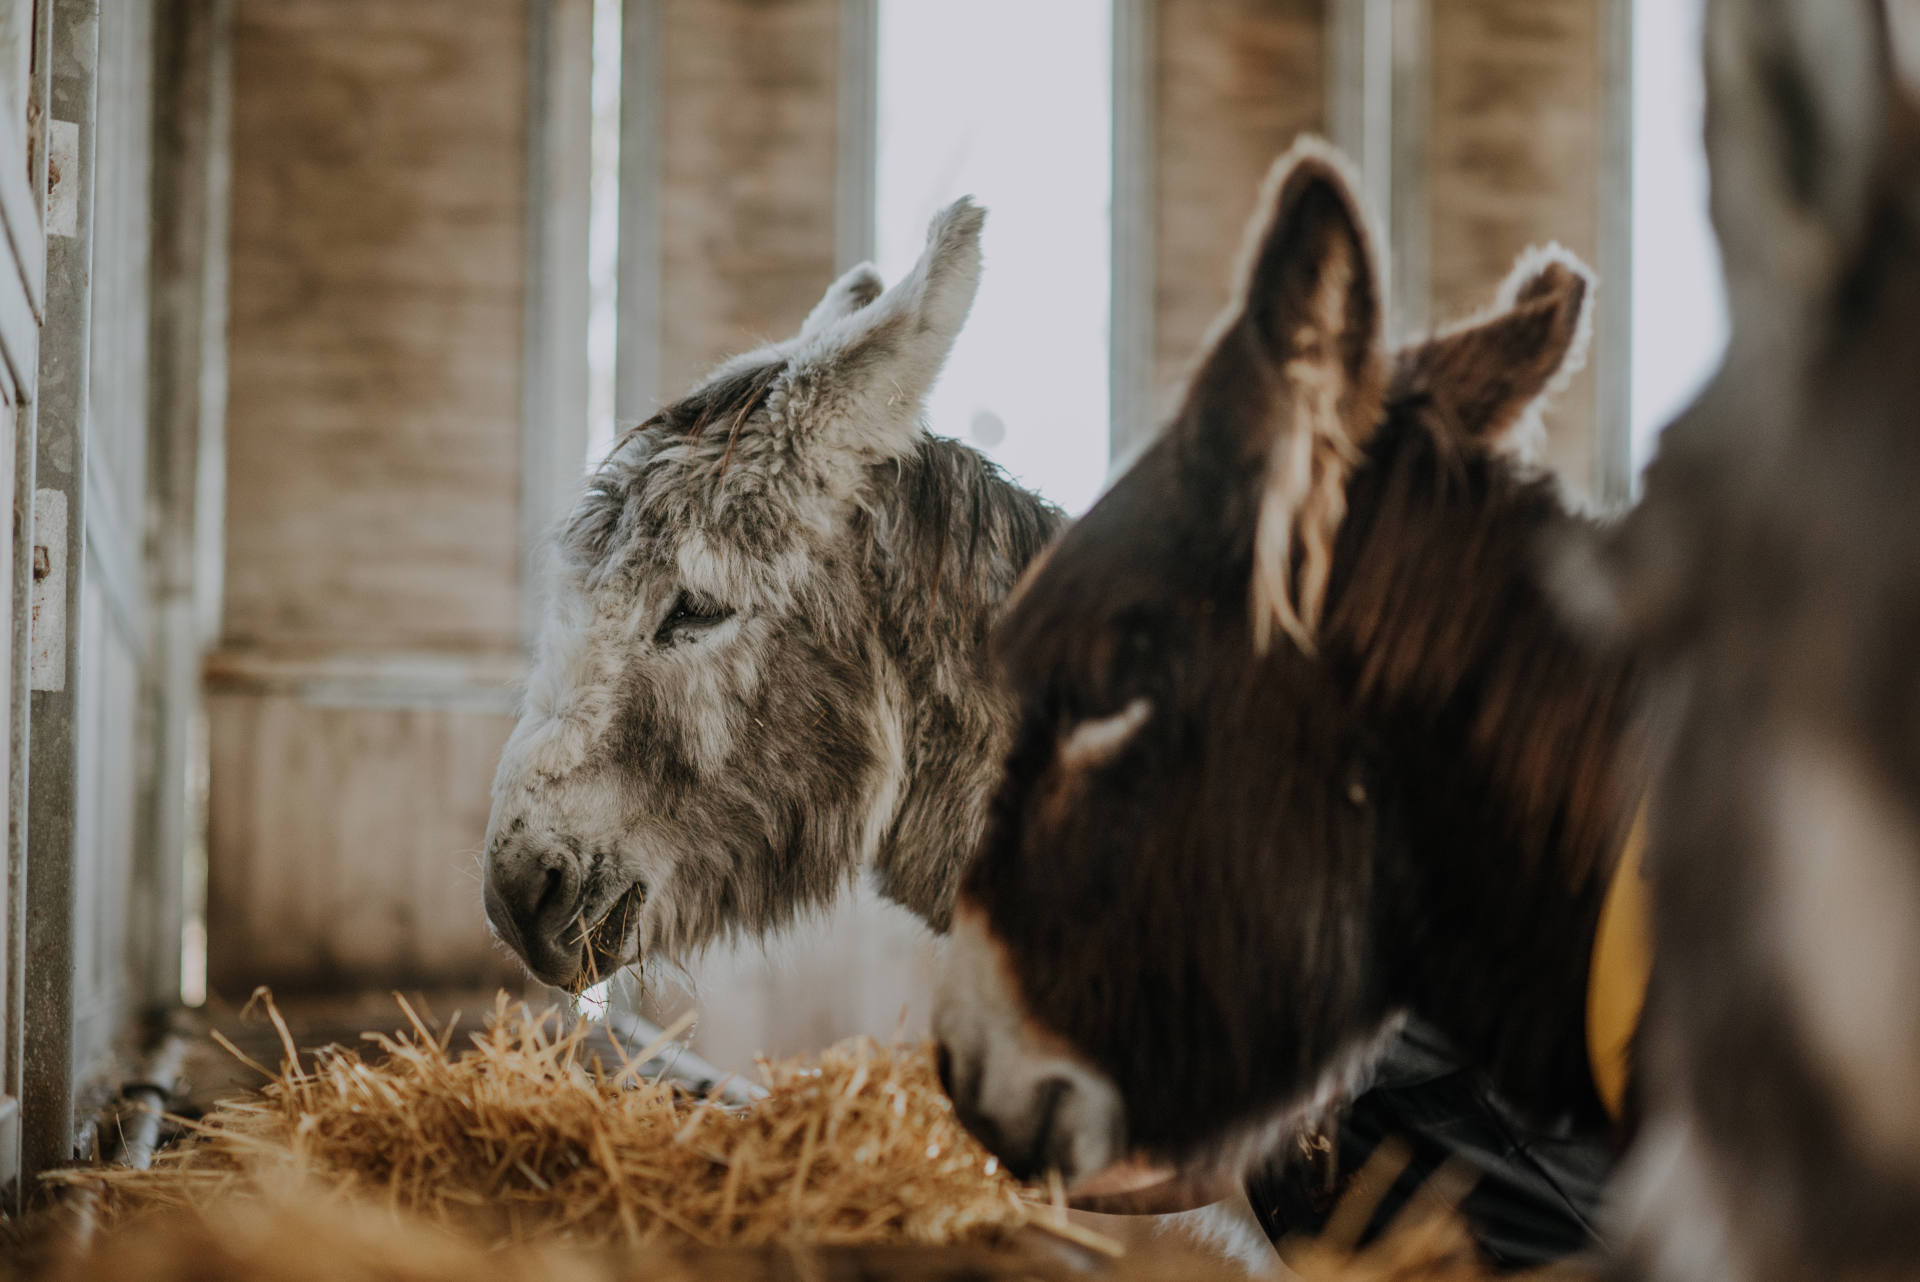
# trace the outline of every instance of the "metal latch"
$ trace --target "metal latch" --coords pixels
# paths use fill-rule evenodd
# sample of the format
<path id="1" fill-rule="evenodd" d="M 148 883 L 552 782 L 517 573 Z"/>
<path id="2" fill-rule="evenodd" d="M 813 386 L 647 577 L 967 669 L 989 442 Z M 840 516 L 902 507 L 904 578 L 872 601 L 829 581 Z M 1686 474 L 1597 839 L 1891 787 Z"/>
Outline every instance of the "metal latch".
<path id="1" fill-rule="evenodd" d="M 68 496 L 61 490 L 39 489 L 34 498 L 32 582 L 30 600 L 30 689 L 38 691 L 60 691 L 66 688 L 67 620 Z"/>

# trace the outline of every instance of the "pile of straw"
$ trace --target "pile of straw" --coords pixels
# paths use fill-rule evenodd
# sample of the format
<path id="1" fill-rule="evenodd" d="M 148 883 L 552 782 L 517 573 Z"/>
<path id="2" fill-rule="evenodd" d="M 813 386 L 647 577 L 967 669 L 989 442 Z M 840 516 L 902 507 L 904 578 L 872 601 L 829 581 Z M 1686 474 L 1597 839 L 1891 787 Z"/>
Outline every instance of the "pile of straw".
<path id="1" fill-rule="evenodd" d="M 610 1068 L 586 1052 L 587 1025 L 565 1030 L 502 999 L 487 1027 L 455 1054 L 451 1026 L 437 1038 L 403 1001 L 413 1032 L 395 1039 L 376 1035 L 378 1058 L 330 1048 L 304 1069 L 284 1020 L 266 1003 L 287 1055 L 260 1090 L 220 1104 L 147 1171 L 100 1167 L 63 1172 L 68 1212 L 85 1231 L 56 1246 L 41 1275 L 62 1282 L 472 1282 L 605 1282 L 642 1275 L 660 1281 L 805 1282 L 883 1278 L 921 1282 L 1016 1278 L 1037 1282 L 1085 1277 L 1089 1259 L 1105 1259 L 1096 1275 L 1136 1282 L 1244 1278 L 1241 1270 L 1170 1240 L 1130 1253 L 1067 1219 L 1056 1186 L 1046 1198 L 1019 1187 L 960 1127 L 923 1051 L 855 1040 L 813 1060 L 762 1066 L 768 1093 L 749 1108 L 733 1108 L 639 1074 L 661 1045 Z M 1383 1244 L 1355 1254 L 1349 1245 L 1372 1209 L 1364 1188 L 1321 1243 L 1292 1243 L 1286 1277 L 1313 1282 L 1483 1282 L 1490 1276 L 1449 1206 L 1458 1189 L 1414 1209 Z M 1095 1254 L 1036 1249 L 1061 1238 Z M 1360 1185 L 1392 1183 L 1393 1168 Z"/>
<path id="2" fill-rule="evenodd" d="M 762 1064 L 768 1094 L 744 1111 L 639 1075 L 637 1067 L 663 1048 L 648 1047 L 612 1070 L 583 1053 L 586 1025 L 565 1032 L 503 999 L 487 1027 L 458 1055 L 407 1007 L 414 1031 L 394 1040 L 380 1036 L 377 1060 L 334 1047 L 304 1070 L 283 1020 L 268 1002 L 287 1056 L 259 1092 L 228 1101 L 190 1125 L 192 1135 L 144 1171 L 113 1168 L 67 1172 L 63 1181 L 92 1190 L 103 1222 L 112 1226 L 154 1211 L 206 1210 L 304 1185 L 393 1211 L 491 1246 L 559 1241 L 590 1246 L 677 1242 L 707 1245 L 1002 1242 L 1029 1225 L 1103 1245 L 1028 1196 L 958 1124 L 923 1051 L 857 1040 L 832 1048 L 811 1063 Z"/>
<path id="3" fill-rule="evenodd" d="M 1088 1282 L 1093 1276 L 1128 1282 L 1247 1282 L 1245 1274 L 1189 1253 L 1156 1251 L 1093 1272 L 1057 1256 L 1015 1250 L 972 1247 L 734 1248 L 651 1247 L 623 1251 L 537 1246 L 491 1251 L 359 1209 L 251 1205 L 233 1213 L 146 1223 L 134 1232 L 113 1235 L 89 1251 L 65 1256 L 31 1277 L 39 1282 L 420 1282 L 794 1282 Z"/>

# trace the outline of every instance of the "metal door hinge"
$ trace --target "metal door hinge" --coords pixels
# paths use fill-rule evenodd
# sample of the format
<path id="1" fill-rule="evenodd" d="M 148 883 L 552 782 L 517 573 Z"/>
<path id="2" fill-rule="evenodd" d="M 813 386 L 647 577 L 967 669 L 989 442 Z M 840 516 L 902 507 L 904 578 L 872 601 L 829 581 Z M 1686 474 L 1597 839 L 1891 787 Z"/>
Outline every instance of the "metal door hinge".
<path id="1" fill-rule="evenodd" d="M 37 691 L 60 691 L 66 689 L 68 538 L 68 496 L 60 490 L 40 489 L 35 492 L 34 509 L 30 631 L 30 688 Z"/>

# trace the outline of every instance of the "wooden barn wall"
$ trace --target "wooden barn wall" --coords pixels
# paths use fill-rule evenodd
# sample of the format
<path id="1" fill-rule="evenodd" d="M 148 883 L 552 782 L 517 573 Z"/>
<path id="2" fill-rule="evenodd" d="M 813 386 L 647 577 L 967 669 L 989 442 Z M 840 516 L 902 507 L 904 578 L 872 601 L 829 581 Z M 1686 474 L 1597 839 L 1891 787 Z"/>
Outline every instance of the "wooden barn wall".
<path id="1" fill-rule="evenodd" d="M 1485 306 L 1519 254 L 1529 246 L 1557 240 L 1594 266 L 1601 251 L 1603 152 L 1606 139 L 1603 21 L 1607 0 L 1433 0 L 1430 10 L 1430 99 L 1420 113 L 1429 123 L 1424 145 L 1432 318 L 1445 321 Z M 1593 362 L 1559 398 L 1549 420 L 1549 461 L 1576 489 L 1589 490 L 1595 482 L 1596 379 L 1606 367 Z M 1625 306 L 1626 289 L 1604 280 L 1597 295 L 1598 307 Z"/>
<path id="2" fill-rule="evenodd" d="M 461 669 L 513 672 L 520 652 L 521 376 L 526 259 L 530 12 L 511 0 L 238 0 L 233 33 L 232 209 L 225 589 L 221 650 L 210 668 L 209 980 L 218 991 L 242 996 L 260 981 L 291 988 L 494 979 L 511 973 L 485 932 L 476 871 L 493 762 L 509 728 L 504 682 L 466 681 Z M 425 671 L 443 688 L 425 691 L 404 676 Z"/>
<path id="3" fill-rule="evenodd" d="M 215 693 L 210 699 L 212 777 L 218 781 L 211 820 L 222 855 L 211 889 L 210 929 L 220 941 L 221 983 L 238 996 L 246 982 L 273 981 L 304 988 L 348 988 L 400 981 L 459 985 L 512 974 L 487 947 L 480 906 L 477 853 L 488 815 L 488 784 L 505 737 L 500 716 L 427 707 L 327 707 L 288 693 Z"/>
<path id="4" fill-rule="evenodd" d="M 449 0 L 241 0 L 236 13 L 229 452 L 225 640 L 228 646 L 357 650 L 513 648 L 518 642 L 517 497 L 528 24 L 524 3 Z"/>
<path id="5" fill-rule="evenodd" d="M 659 13 L 660 295 L 663 301 L 659 395 L 670 399 L 726 356 L 795 331 L 835 273 L 836 124 L 841 0 L 663 0 Z"/>
<path id="6" fill-rule="evenodd" d="M 46 77 L 33 75 L 36 51 L 45 64 L 33 6 L 15 4 L 0 12 L 0 225 L 7 248 L 0 251 L 0 418 L 6 446 L 0 449 L 0 503 L 14 515 L 5 538 L 9 567 L 31 566 L 31 538 L 27 536 L 32 505 L 31 468 L 35 443 L 32 405 L 37 377 L 39 328 L 34 308 L 44 300 L 45 238 L 38 191 L 43 187 L 44 147 L 30 147 L 30 104 L 39 107 Z M 10 835 L 7 845 L 4 908 L 0 908 L 0 1189 L 19 1186 L 24 1012 L 15 993 L 24 993 L 25 842 Z M 7 780 L 10 813 L 25 774 L 24 763 L 14 760 L 15 737 L 30 705 L 25 659 L 14 651 L 16 629 L 24 630 L 24 590 L 14 597 L 7 628 L 0 629 L 0 672 L 8 673 L 0 707 L 6 712 L 7 731 L 0 735 L 0 779 Z"/>
<path id="7" fill-rule="evenodd" d="M 83 589 L 75 732 L 80 770 L 75 793 L 75 899 L 78 906 L 75 1007 L 77 1067 L 98 1063 L 147 991 L 144 977 L 132 973 L 146 958 L 150 932 L 167 927 L 131 896 L 144 877 L 138 861 L 156 858 L 139 827 L 147 732 L 143 686 L 150 647 L 150 615 L 144 544 L 147 518 L 149 196 L 151 172 L 153 4 L 142 0 L 103 13 L 99 31 L 99 86 L 94 183 L 91 338 L 85 513 L 87 556 Z"/>
<path id="8" fill-rule="evenodd" d="M 1325 129 L 1325 0 L 1163 0 L 1156 9 L 1154 192 L 1155 262 L 1154 340 L 1157 399 L 1163 404 L 1183 377 L 1207 328 L 1226 301 L 1235 258 L 1262 181 L 1273 161 L 1302 133 Z"/>

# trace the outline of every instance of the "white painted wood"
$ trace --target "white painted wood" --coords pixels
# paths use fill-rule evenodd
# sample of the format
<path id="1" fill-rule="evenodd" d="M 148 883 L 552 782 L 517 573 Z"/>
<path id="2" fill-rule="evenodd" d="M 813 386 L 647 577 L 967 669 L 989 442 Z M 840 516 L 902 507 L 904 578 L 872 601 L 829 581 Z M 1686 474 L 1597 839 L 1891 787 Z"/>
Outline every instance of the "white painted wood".
<path id="1" fill-rule="evenodd" d="M 74 121 L 54 120 L 49 127 L 50 170 L 54 174 L 48 190 L 47 235 L 68 238 L 74 237 L 78 231 L 79 206 L 74 183 L 68 176 L 76 172 L 80 150 L 79 125 Z"/>
<path id="2" fill-rule="evenodd" d="M 31 727 L 30 633 L 37 429 L 39 331 L 31 332 L 31 350 L 6 349 L 6 365 L 13 378 L 20 411 L 13 421 L 11 512 L 10 662 L 7 670 L 9 763 L 5 914 L 7 943 L 0 960 L 0 1007 L 4 1012 L 5 1044 L 0 1055 L 0 1092 L 9 1107 L 9 1119 L 0 1138 L 0 1186 L 12 1185 L 16 1212 L 24 1199 L 27 1182 L 20 1179 L 22 1140 L 19 1110 L 25 1087 L 25 1044 L 28 833 L 27 817 Z M 33 5 L 33 72 L 21 121 L 50 115 L 51 5 Z M 36 227 L 43 216 L 48 159 L 42 136 L 26 129 L 28 152 L 24 159 L 34 199 Z M 44 282 L 46 263 L 43 248 L 36 267 Z"/>
<path id="3" fill-rule="evenodd" d="M 1634 467 L 1632 432 L 1633 200 L 1634 0 L 1598 0 L 1602 7 L 1602 169 L 1598 191 L 1600 204 L 1596 269 L 1602 284 L 1598 297 L 1592 357 L 1596 381 L 1593 471 L 1596 497 L 1606 506 L 1620 509 L 1632 501 L 1637 483 Z M 1912 6 L 1893 5 L 1894 11 Z"/>
<path id="4" fill-rule="evenodd" d="M 153 673 L 148 685 L 153 742 L 151 773 L 143 803 L 149 859 L 139 896 L 155 905 L 153 929 L 143 933 L 134 972 L 141 1001 L 159 1007 L 182 1000 L 184 922 L 203 917 L 203 874 L 196 868 L 205 839 L 202 661 L 217 631 L 219 525 L 223 515 L 223 458 L 228 158 L 230 145 L 232 0 L 164 0 L 156 22 L 153 380 L 150 567 L 153 602 Z"/>
<path id="5" fill-rule="evenodd" d="M 1129 455 L 1153 435 L 1161 410 L 1155 385 L 1156 173 L 1156 37 L 1154 0 L 1114 0 L 1112 8 L 1112 152 L 1111 167 L 1109 404 L 1111 428 L 1109 455 L 1114 462 Z"/>
<path id="6" fill-rule="evenodd" d="M 86 684 L 74 679 L 82 628 L 85 476 L 92 326 L 92 213 L 97 161 L 101 15 L 97 0 L 53 0 L 50 102 L 52 121 L 74 124 L 74 145 L 65 165 L 57 129 L 50 144 L 49 230 L 71 221 L 72 233 L 49 236 L 47 321 L 41 343 L 36 472 L 36 559 L 45 546 L 50 570 L 54 544 L 65 550 L 60 577 L 64 635 L 56 678 L 49 651 L 32 694 L 31 766 L 26 804 L 30 859 L 26 877 L 28 965 L 23 1003 L 22 1167 L 27 1176 L 71 1159 L 75 1142 L 75 1088 L 82 1071 L 80 1013 L 90 976 L 81 970 L 87 939 L 79 908 L 92 862 L 79 827 Z M 39 518 L 54 519 L 51 491 L 63 498 L 61 537 L 55 539 Z"/>
<path id="7" fill-rule="evenodd" d="M 592 0 L 530 0 L 527 219 L 526 315 L 522 366 L 521 583 L 536 583 L 544 573 L 545 534 L 570 508 L 578 491 L 587 450 L 589 379 L 587 331 L 591 302 L 588 251 L 591 163 Z M 539 627 L 540 600 L 536 592 L 521 592 L 521 637 L 530 644 Z"/>
<path id="8" fill-rule="evenodd" d="M 1360 172 L 1365 204 L 1373 216 L 1384 219 L 1391 210 L 1394 172 L 1393 144 L 1395 0 L 1329 0 L 1327 11 L 1327 130 L 1330 141 L 1347 156 Z"/>
<path id="9" fill-rule="evenodd" d="M 1427 0 L 1379 0 L 1388 13 L 1389 31 L 1386 38 L 1390 100 L 1385 115 L 1387 162 L 1391 172 L 1386 199 L 1379 211 L 1388 221 L 1390 286 L 1393 305 L 1389 312 L 1399 339 L 1426 333 L 1433 321 L 1427 157 L 1428 117 L 1431 104 L 1431 39 Z"/>
<path id="10" fill-rule="evenodd" d="M 659 407 L 662 352 L 661 315 L 661 101 L 660 76 L 661 0 L 622 0 L 621 81 L 615 399 L 615 429 L 645 421 Z"/>
<path id="11" fill-rule="evenodd" d="M 835 232 L 837 270 L 843 272 L 875 256 L 878 62 L 878 0 L 841 0 L 839 40 L 840 60 L 837 91 Z"/>

